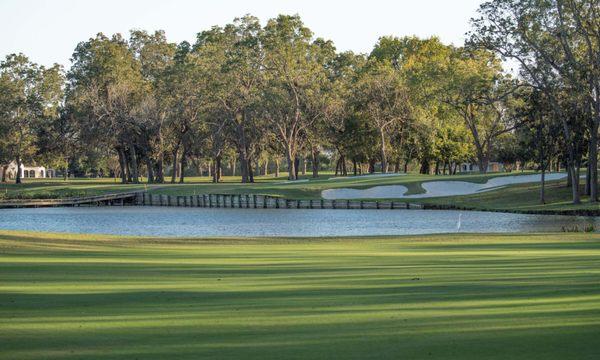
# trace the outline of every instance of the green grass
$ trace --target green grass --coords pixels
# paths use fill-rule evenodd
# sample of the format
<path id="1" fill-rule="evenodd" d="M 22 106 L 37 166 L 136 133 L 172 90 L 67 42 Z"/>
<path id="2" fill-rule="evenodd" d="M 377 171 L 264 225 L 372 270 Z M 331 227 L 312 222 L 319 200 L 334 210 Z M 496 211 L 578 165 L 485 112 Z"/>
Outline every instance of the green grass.
<path id="1" fill-rule="evenodd" d="M 402 184 L 408 188 L 408 194 L 423 193 L 422 183 L 428 181 L 450 180 L 482 183 L 493 177 L 527 174 L 532 172 L 524 173 L 493 173 L 484 175 L 473 174 L 450 176 L 440 176 L 413 174 L 384 177 L 351 177 L 329 180 L 334 174 L 324 173 L 317 180 L 304 175 L 309 181 L 292 183 L 286 181 L 285 174 L 277 178 L 270 176 L 258 176 L 254 184 L 240 184 L 240 177 L 225 177 L 222 183 L 212 184 L 207 177 L 189 177 L 184 184 L 172 184 L 168 183 L 159 185 L 131 184 L 123 185 L 112 179 L 80 179 L 64 181 L 59 179 L 47 180 L 30 180 L 23 185 L 7 184 L 0 184 L 0 198 L 60 198 L 78 196 L 95 195 L 105 193 L 146 189 L 155 194 L 176 195 L 188 195 L 214 193 L 233 194 L 260 194 L 295 199 L 320 199 L 322 190 L 336 188 L 352 188 L 361 189 L 377 186 Z M 539 200 L 539 184 L 521 184 L 508 186 L 492 191 L 472 195 L 424 199 L 412 199 L 408 201 L 485 210 L 534 211 L 538 212 L 551 211 L 600 211 L 600 204 L 590 202 L 586 196 L 582 196 L 582 203 L 578 205 L 571 204 L 571 193 L 564 180 L 547 182 L 546 203 L 542 205 Z"/>
<path id="2" fill-rule="evenodd" d="M 411 359 L 600 359 L 600 235 L 588 234 L 490 235 L 449 235 L 347 239 L 155 239 L 0 232 L 0 359 Z"/>
<path id="3" fill-rule="evenodd" d="M 559 211 L 563 212 L 600 211 L 600 203 L 591 203 L 589 197 L 584 195 L 584 186 L 580 185 L 581 200 L 581 204 L 573 205 L 572 198 L 571 188 L 566 186 L 566 180 L 560 181 L 551 181 L 546 184 L 545 199 L 544 205 L 540 201 L 540 185 L 536 183 L 511 185 L 496 190 L 470 195 L 422 199 L 414 199 L 414 202 L 426 203 L 440 205 L 447 205 L 470 209 L 489 210 L 521 211 L 525 212 L 532 211 L 541 213 Z"/>
<path id="4" fill-rule="evenodd" d="M 324 172 L 318 179 L 313 179 L 309 175 L 300 177 L 310 181 L 288 182 L 284 172 L 280 177 L 276 178 L 271 176 L 258 176 L 254 184 L 240 184 L 240 177 L 224 177 L 222 183 L 213 185 L 208 177 L 187 177 L 185 184 L 172 184 L 168 183 L 157 185 L 133 184 L 123 185 L 112 179 L 70 179 L 66 182 L 61 179 L 28 180 L 23 184 L 0 184 L 0 197 L 9 198 L 58 198 L 72 196 L 95 195 L 110 192 L 147 189 L 156 194 L 177 195 L 187 195 L 207 193 L 250 194 L 260 194 L 285 197 L 293 199 L 320 199 L 321 191 L 326 189 L 347 187 L 356 188 L 368 188 L 374 186 L 402 184 L 408 188 L 408 194 L 423 193 L 421 183 L 426 181 L 441 180 L 458 180 L 482 183 L 492 177 L 503 176 L 512 174 L 472 174 L 452 176 L 440 176 L 413 174 L 384 177 L 341 177 L 331 181 L 333 174 Z"/>

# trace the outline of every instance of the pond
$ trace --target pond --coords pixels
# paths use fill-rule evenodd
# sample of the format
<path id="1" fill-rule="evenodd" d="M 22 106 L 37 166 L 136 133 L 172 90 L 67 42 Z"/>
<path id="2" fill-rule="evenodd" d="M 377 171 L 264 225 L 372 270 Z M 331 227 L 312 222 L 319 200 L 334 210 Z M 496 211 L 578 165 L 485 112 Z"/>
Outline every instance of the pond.
<path id="1" fill-rule="evenodd" d="M 0 210 L 0 229 L 11 230 L 151 236 L 186 237 L 211 237 L 306 236 L 310 237 L 334 236 L 396 235 L 464 232 L 545 232 L 560 231 L 563 226 L 571 227 L 577 225 L 580 229 L 590 224 L 600 227 L 600 218 L 567 216 L 512 214 L 506 213 L 420 210 L 372 210 L 226 209 L 147 207 L 75 207 L 71 208 L 6 209 Z"/>

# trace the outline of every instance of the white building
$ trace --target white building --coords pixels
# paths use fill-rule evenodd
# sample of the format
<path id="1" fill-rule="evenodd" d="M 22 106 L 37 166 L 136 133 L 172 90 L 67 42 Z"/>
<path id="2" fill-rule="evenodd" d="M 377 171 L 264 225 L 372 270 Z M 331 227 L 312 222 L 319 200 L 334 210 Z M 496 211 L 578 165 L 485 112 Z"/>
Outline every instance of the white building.
<path id="1" fill-rule="evenodd" d="M 42 166 L 27 166 L 22 164 L 20 168 L 21 172 L 21 178 L 53 178 L 55 175 L 55 171 L 52 169 L 47 169 Z M 6 178 L 11 179 L 15 179 L 17 172 L 17 166 L 15 160 L 8 165 L 6 169 Z M 3 177 L 4 166 L 0 167 L 0 178 Z"/>
<path id="2" fill-rule="evenodd" d="M 477 164 L 471 163 L 461 163 L 459 166 L 458 172 L 464 173 L 475 172 L 479 172 L 479 167 Z M 496 162 L 488 162 L 487 172 L 499 172 L 504 171 L 504 166 L 502 163 Z"/>

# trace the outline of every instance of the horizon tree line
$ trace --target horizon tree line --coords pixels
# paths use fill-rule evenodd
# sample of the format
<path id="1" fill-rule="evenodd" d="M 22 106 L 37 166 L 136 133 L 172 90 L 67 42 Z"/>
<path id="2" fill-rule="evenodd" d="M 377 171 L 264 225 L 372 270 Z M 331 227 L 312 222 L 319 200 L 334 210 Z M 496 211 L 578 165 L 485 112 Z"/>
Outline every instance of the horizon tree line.
<path id="1" fill-rule="evenodd" d="M 291 181 L 309 169 L 316 178 L 324 162 L 339 175 L 362 173 L 417 170 L 421 173 L 454 174 L 462 162 L 476 162 L 481 172 L 486 172 L 490 161 L 530 163 L 539 170 L 567 168 L 574 203 L 579 202 L 579 167 L 587 167 L 586 193 L 597 200 L 597 135 L 600 118 L 600 73 L 597 0 L 491 0 L 482 4 L 465 46 L 444 45 L 438 38 L 381 37 L 369 55 L 337 51 L 332 41 L 316 37 L 297 16 L 279 15 L 262 26 L 256 17 L 248 15 L 198 33 L 195 43 L 170 43 L 163 31 L 131 30 L 129 38 L 100 34 L 76 46 L 68 72 L 57 65 L 47 68 L 32 63 L 22 54 L 8 56 L 0 65 L 0 164 L 36 159 L 66 170 L 76 167 L 106 171 L 127 183 L 137 183 L 143 175 L 149 183 L 183 182 L 187 168 L 206 169 L 215 183 L 220 181 L 225 164 L 232 174 L 239 170 L 242 182 L 253 182 L 256 175 L 284 162 Z M 511 73 L 502 69 L 506 58 L 517 62 L 519 68 Z"/>

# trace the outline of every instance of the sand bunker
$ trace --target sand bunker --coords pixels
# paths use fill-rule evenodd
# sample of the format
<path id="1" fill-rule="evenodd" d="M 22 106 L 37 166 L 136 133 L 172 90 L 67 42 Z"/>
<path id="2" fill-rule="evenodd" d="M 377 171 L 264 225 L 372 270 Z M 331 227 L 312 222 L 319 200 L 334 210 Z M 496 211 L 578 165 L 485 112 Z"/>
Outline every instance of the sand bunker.
<path id="1" fill-rule="evenodd" d="M 404 195 L 408 189 L 402 185 L 398 185 L 378 186 L 366 189 L 351 189 L 347 188 L 335 189 L 328 189 L 321 192 L 324 199 L 351 199 L 396 198 L 422 198 L 467 195 L 491 190 L 508 185 L 539 182 L 541 179 L 541 174 L 528 175 L 506 176 L 493 178 L 482 184 L 463 181 L 431 181 L 420 184 L 426 192 L 421 194 Z M 564 173 L 548 173 L 546 176 L 546 181 L 564 179 L 567 175 Z"/>

